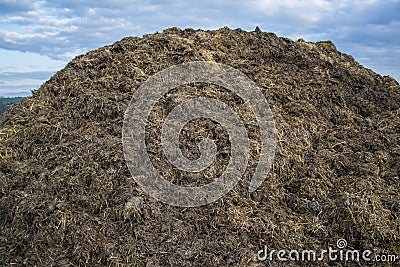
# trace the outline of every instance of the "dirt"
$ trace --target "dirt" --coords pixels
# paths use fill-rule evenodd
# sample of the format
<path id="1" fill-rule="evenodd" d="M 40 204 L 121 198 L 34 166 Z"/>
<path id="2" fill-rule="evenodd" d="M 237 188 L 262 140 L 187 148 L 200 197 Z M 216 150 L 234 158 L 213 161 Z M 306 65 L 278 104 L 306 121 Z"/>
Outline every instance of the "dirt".
<path id="1" fill-rule="evenodd" d="M 336 248 L 337 239 L 346 239 L 348 249 L 371 250 L 376 254 L 400 254 L 400 87 L 397 81 L 387 76 L 383 77 L 357 63 L 352 57 L 338 51 L 331 41 L 314 42 L 294 41 L 258 30 L 250 32 L 225 28 L 215 31 L 172 29 L 139 37 L 130 37 L 75 58 L 21 104 L 15 105 L 0 116 L 0 266 L 280 266 L 280 261 L 258 261 L 257 252 L 266 246 L 270 249 L 323 250 L 329 247 Z M 213 61 L 225 64 L 243 72 L 260 87 L 274 113 L 277 132 L 277 147 L 274 163 L 262 186 L 252 193 L 248 193 L 248 179 L 243 179 L 228 195 L 209 205 L 193 208 L 180 208 L 161 203 L 149 196 L 135 183 L 124 161 L 121 135 L 124 113 L 136 89 L 153 74 L 175 64 L 200 60 Z M 223 96 L 233 106 L 243 104 L 229 91 L 210 85 L 193 84 L 180 87 L 169 93 L 158 104 L 149 120 L 154 124 L 145 137 L 155 165 L 162 168 L 165 161 L 158 143 L 163 111 L 169 111 L 178 94 Z M 199 120 L 197 127 L 205 127 L 216 137 L 219 151 L 229 148 L 226 133 L 213 123 Z M 181 141 L 184 155 L 196 158 L 196 139 L 189 134 L 196 131 L 196 125 L 186 128 Z M 315 262 L 286 261 L 286 265 L 322 266 L 342 265 L 357 266 L 357 262 L 330 261 L 325 260 Z M 229 153 L 221 153 L 210 174 L 219 175 L 229 160 Z M 177 184 L 206 184 L 207 180 L 180 181 L 177 175 Z M 259 156 L 253 146 L 250 165 L 254 164 Z M 257 142 L 257 133 L 251 136 Z"/>

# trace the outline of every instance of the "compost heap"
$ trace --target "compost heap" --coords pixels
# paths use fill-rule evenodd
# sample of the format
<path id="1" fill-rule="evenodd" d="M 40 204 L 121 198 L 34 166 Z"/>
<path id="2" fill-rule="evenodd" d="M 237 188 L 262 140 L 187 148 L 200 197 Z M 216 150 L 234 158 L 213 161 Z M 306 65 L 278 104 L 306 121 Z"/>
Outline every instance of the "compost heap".
<path id="1" fill-rule="evenodd" d="M 400 86 L 392 77 L 383 77 L 360 65 L 350 56 L 339 52 L 330 41 L 315 42 L 294 41 L 257 30 L 250 32 L 225 28 L 214 31 L 170 28 L 161 33 L 146 35 L 142 38 L 130 37 L 75 58 L 28 98 L 6 111 L 0 118 L 0 263 L 33 266 L 240 266 L 265 264 L 257 260 L 257 252 L 266 246 L 271 249 L 319 250 L 336 247 L 336 241 L 341 238 L 348 240 L 347 248 L 400 255 L 400 179 Z M 276 155 L 272 168 L 261 187 L 253 193 L 248 193 L 248 179 L 243 178 L 229 194 L 212 204 L 194 208 L 182 208 L 164 204 L 147 195 L 134 181 L 125 163 L 121 135 L 124 113 L 136 89 L 152 75 L 170 66 L 190 61 L 213 61 L 228 65 L 244 73 L 260 87 L 273 112 L 277 131 Z M 157 105 L 150 120 L 155 125 L 146 138 L 155 165 L 163 166 L 163 155 L 159 149 L 157 131 L 162 125 L 158 120 L 176 104 L 177 95 L 214 95 L 233 105 L 243 105 L 228 89 L 198 83 L 180 86 L 167 94 Z M 182 149 L 188 157 L 196 158 L 196 138 L 182 136 Z M 204 126 L 218 140 L 226 135 L 217 125 L 199 120 L 197 126 Z M 221 165 L 226 164 L 228 154 L 221 153 Z M 252 165 L 257 159 L 257 149 L 252 149 Z M 333 264 L 326 261 L 313 263 L 320 265 Z M 180 179 L 179 184 L 194 184 Z M 221 145 L 229 148 L 229 143 L 221 141 Z M 187 128 L 197 134 L 197 127 Z"/>

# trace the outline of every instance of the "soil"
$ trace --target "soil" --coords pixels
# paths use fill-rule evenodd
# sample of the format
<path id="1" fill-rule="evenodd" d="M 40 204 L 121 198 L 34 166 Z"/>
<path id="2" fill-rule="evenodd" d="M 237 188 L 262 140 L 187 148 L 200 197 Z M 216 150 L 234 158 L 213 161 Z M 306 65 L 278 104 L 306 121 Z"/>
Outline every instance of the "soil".
<path id="1" fill-rule="evenodd" d="M 257 260 L 257 252 L 266 246 L 270 249 L 322 250 L 335 247 L 338 239 L 347 239 L 347 248 L 360 251 L 371 250 L 376 254 L 400 254 L 400 87 L 397 81 L 387 76 L 383 77 L 357 63 L 352 57 L 338 51 L 331 41 L 314 42 L 294 41 L 257 30 L 250 32 L 225 28 L 214 31 L 170 28 L 163 32 L 137 37 L 130 37 L 75 58 L 29 97 L 0 115 L 0 265 L 15 266 L 274 266 L 282 263 Z M 151 75 L 176 64 L 200 60 L 213 61 L 225 64 L 243 72 L 259 86 L 266 98 L 274 115 L 277 132 L 277 148 L 273 166 L 262 186 L 252 193 L 248 193 L 248 178 L 244 179 L 226 196 L 209 205 L 193 208 L 183 208 L 166 205 L 150 197 L 135 183 L 125 163 L 121 136 L 124 113 L 136 89 Z M 207 95 L 222 96 L 233 106 L 242 104 L 231 92 L 211 85 L 193 84 L 180 87 L 168 93 L 158 104 L 149 120 L 154 124 L 145 137 L 155 165 L 163 166 L 165 159 L 159 146 L 159 132 L 163 111 L 170 110 L 177 95 L 203 93 Z M 214 165 L 212 175 L 220 174 L 229 159 L 227 134 L 211 121 L 199 120 L 197 126 L 187 127 L 181 140 L 183 154 L 196 159 L 196 138 L 189 135 L 199 127 L 206 127 L 217 140 L 220 156 Z M 357 262 L 329 262 L 325 260 L 315 262 L 286 261 L 287 265 L 322 266 L 342 265 L 357 266 Z M 259 156 L 255 145 L 252 150 L 249 170 Z M 184 180 L 177 184 L 204 184 L 210 181 Z M 257 134 L 249 136 L 257 142 Z"/>

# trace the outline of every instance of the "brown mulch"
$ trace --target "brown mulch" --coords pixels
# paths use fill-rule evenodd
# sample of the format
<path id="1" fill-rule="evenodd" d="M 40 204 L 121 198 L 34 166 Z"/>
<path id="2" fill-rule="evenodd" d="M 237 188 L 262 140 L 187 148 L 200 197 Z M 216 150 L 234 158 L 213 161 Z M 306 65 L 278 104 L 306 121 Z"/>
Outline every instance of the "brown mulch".
<path id="1" fill-rule="evenodd" d="M 258 262 L 256 253 L 265 246 L 272 249 L 325 249 L 336 246 L 336 239 L 343 238 L 348 241 L 348 248 L 400 255 L 400 85 L 392 77 L 383 77 L 360 65 L 351 56 L 338 52 L 331 41 L 316 42 L 294 41 L 257 30 L 250 32 L 225 28 L 213 31 L 170 29 L 138 38 L 129 37 L 76 58 L 20 104 L 12 107 L 0 116 L 0 265 L 33 266 L 260 266 L 280 263 Z M 121 135 L 124 113 L 135 90 L 150 76 L 170 66 L 198 60 L 216 61 L 241 70 L 261 88 L 274 114 L 277 131 L 277 148 L 274 164 L 262 186 L 252 193 L 247 192 L 248 179 L 244 179 L 226 196 L 211 205 L 194 208 L 182 208 L 166 205 L 148 196 L 133 180 L 124 161 Z M 219 90 L 235 104 L 235 97 L 215 86 L 198 84 L 183 86 L 166 95 L 154 112 L 154 124 L 176 95 L 203 92 L 210 95 Z M 190 135 L 182 138 L 182 149 L 188 157 L 197 157 Z M 217 138 L 226 138 L 225 132 L 207 121 L 199 121 L 198 126 L 206 126 Z M 157 126 L 148 135 L 147 142 L 157 147 Z M 225 153 L 219 158 L 221 167 L 229 155 Z M 323 261 L 312 265 L 328 266 L 334 264 Z M 222 141 L 220 149 L 230 144 Z M 157 148 L 153 156 L 163 152 Z"/>

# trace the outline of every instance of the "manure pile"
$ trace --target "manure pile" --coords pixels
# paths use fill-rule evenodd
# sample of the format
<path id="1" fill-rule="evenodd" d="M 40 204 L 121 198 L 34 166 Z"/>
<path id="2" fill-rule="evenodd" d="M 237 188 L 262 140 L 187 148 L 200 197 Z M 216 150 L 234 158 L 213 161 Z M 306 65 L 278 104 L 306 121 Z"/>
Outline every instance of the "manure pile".
<path id="1" fill-rule="evenodd" d="M 250 32 L 224 28 L 216 31 L 186 30 L 172 28 L 160 33 L 146 35 L 142 38 L 130 37 L 75 58 L 28 98 L 6 111 L 0 118 L 0 265 L 33 266 L 250 266 L 277 265 L 281 262 L 258 261 L 257 252 L 266 246 L 276 250 L 321 250 L 336 246 L 337 239 L 346 239 L 348 249 L 371 250 L 376 254 L 400 254 L 400 88 L 398 82 L 389 77 L 383 77 L 357 63 L 351 56 L 340 53 L 330 41 L 312 43 L 301 40 L 294 41 L 257 30 Z M 257 84 L 266 98 L 274 115 L 276 127 L 276 153 L 271 170 L 262 185 L 254 192 L 248 193 L 248 179 L 258 158 L 257 144 L 251 148 L 248 172 L 233 190 L 217 201 L 206 206 L 191 208 L 176 207 L 164 204 L 147 195 L 133 179 L 125 163 L 121 137 L 125 111 L 136 89 L 152 75 L 172 65 L 193 61 L 212 61 L 228 65 L 244 73 Z M 158 144 L 162 120 L 183 95 L 194 97 L 204 95 L 222 98 L 232 106 L 244 106 L 243 112 L 249 112 L 243 103 L 227 89 L 200 83 L 183 85 L 170 92 L 158 103 L 149 119 L 149 130 L 146 141 L 155 166 L 162 169 L 165 159 Z M 210 175 L 220 175 L 229 160 L 229 143 L 225 132 L 215 123 L 200 119 L 197 124 L 188 126 L 181 138 L 182 151 L 190 160 L 198 157 L 197 143 L 201 127 L 214 138 L 220 153 Z M 200 182 L 193 177 L 177 177 L 167 178 L 181 185 L 208 184 L 207 175 Z M 346 263 L 319 261 L 299 264 L 317 266 L 342 265 Z M 248 138 L 257 141 L 257 130 Z M 356 261 L 345 264 L 357 266 Z M 293 266 L 299 262 L 285 262 Z"/>

